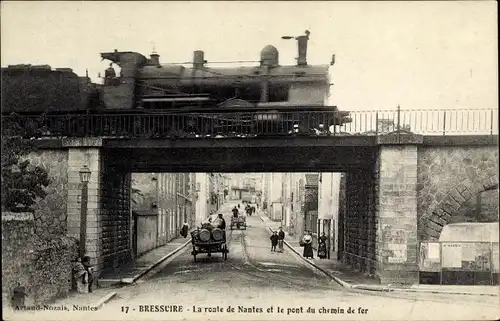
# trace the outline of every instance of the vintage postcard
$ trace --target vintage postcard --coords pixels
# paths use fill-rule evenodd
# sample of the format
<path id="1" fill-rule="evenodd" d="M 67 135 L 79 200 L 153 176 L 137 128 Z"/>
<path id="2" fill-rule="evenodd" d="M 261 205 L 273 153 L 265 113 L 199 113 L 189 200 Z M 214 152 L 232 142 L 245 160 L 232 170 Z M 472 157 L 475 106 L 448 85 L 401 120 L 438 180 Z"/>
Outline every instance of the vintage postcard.
<path id="1" fill-rule="evenodd" d="M 3 320 L 491 320 L 499 318 L 499 195 L 497 3 L 492 1 L 358 1 L 98 1 L 2 1 L 2 274 Z"/>

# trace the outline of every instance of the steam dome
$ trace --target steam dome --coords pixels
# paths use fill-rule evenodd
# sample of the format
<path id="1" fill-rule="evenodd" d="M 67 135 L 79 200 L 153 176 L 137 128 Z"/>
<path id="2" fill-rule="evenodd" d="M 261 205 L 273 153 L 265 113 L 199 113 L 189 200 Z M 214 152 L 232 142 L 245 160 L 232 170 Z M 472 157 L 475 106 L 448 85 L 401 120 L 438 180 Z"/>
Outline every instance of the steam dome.
<path id="1" fill-rule="evenodd" d="M 275 46 L 269 45 L 268 45 L 261 50 L 261 64 L 263 65 L 267 65 L 271 67 L 278 66 L 279 64 L 279 53 Z"/>

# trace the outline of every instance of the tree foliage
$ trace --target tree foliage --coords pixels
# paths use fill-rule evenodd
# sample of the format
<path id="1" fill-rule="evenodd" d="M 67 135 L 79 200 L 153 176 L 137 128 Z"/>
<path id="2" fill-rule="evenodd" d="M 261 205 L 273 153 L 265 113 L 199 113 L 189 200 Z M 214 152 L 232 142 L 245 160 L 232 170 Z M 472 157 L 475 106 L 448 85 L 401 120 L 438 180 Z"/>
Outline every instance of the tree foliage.
<path id="1" fill-rule="evenodd" d="M 35 142 L 37 138 L 41 137 L 43 130 L 42 122 L 43 116 L 39 118 L 26 118 L 13 114 L 8 117 L 2 117 L 2 153 L 1 157 L 2 173 L 1 188 L 2 186 L 2 209 L 14 212 L 32 211 L 34 203 L 39 199 L 43 199 L 46 195 L 45 188 L 51 183 L 47 172 L 43 167 L 31 165 L 29 160 L 23 157 L 36 150 Z"/>

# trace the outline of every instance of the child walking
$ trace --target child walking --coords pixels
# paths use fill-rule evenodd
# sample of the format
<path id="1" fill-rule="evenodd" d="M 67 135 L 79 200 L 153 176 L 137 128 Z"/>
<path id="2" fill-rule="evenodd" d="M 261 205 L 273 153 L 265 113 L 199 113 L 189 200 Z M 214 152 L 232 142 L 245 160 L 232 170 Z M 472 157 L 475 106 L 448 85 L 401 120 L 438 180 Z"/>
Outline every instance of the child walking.
<path id="1" fill-rule="evenodd" d="M 272 236 L 270 237 L 271 243 L 271 251 L 276 251 L 276 247 L 278 243 L 278 236 L 276 231 L 274 231 Z"/>

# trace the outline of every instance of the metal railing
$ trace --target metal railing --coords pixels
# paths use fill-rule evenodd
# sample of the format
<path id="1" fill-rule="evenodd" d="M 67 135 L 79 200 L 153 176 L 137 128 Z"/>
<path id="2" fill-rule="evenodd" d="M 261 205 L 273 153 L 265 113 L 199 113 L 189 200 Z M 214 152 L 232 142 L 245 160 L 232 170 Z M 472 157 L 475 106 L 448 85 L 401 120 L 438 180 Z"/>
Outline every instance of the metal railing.
<path id="1" fill-rule="evenodd" d="M 111 114 L 23 116 L 2 116 L 3 126 L 10 126 L 9 121 L 15 121 L 21 128 L 37 127 L 43 136 L 54 137 L 115 137 L 136 138 L 140 137 L 159 138 L 186 137 L 210 138 L 301 135 L 314 136 L 382 135 L 397 132 L 408 132 L 425 135 L 496 135 L 498 131 L 498 110 L 493 109 L 475 110 L 402 110 L 398 109 L 394 110 L 376 111 L 304 111 L 257 111 L 247 112 L 241 111 L 233 112 L 171 113 Z"/>

